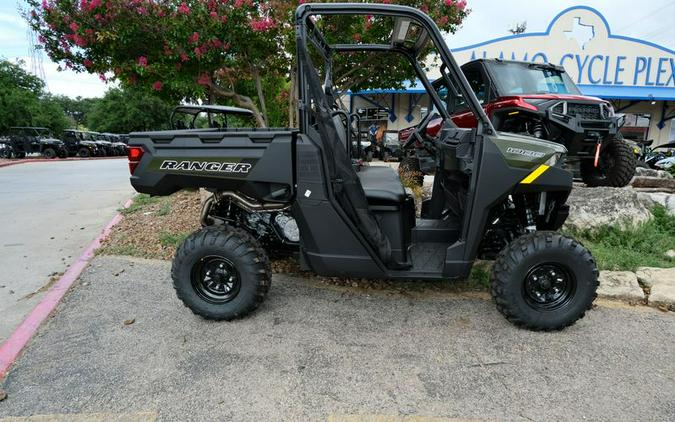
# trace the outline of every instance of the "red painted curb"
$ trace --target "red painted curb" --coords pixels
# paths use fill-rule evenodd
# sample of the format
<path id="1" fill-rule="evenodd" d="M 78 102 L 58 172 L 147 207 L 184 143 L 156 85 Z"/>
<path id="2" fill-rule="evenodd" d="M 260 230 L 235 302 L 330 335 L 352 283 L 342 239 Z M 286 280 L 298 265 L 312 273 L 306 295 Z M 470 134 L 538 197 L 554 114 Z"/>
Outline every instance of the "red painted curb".
<path id="1" fill-rule="evenodd" d="M 88 246 L 85 250 L 50 290 L 46 294 L 38 304 L 0 347 L 0 381 L 6 376 L 10 368 L 20 355 L 22 351 L 32 338 L 42 323 L 50 316 L 65 294 L 77 279 L 93 257 L 95 252 L 100 246 L 103 240 L 109 235 L 112 228 L 122 220 L 122 214 L 119 213 L 113 217 L 99 234 Z M 128 208 L 134 200 L 130 199 L 125 203 L 124 208 Z"/>
<path id="2" fill-rule="evenodd" d="M 85 161 L 107 160 L 118 159 L 127 159 L 127 156 L 117 156 L 115 157 L 97 157 L 83 158 L 73 157 L 61 159 L 43 159 L 39 158 L 33 159 L 18 159 L 11 161 L 0 163 L 0 168 L 7 167 L 20 164 L 32 163 L 53 162 Z"/>

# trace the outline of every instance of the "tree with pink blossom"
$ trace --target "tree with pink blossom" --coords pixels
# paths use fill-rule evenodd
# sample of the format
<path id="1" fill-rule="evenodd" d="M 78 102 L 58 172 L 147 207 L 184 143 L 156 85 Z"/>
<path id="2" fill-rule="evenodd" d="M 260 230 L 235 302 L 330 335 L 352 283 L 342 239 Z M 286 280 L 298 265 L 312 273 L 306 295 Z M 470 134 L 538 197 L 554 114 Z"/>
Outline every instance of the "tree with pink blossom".
<path id="1" fill-rule="evenodd" d="M 295 54 L 293 14 L 301 0 L 27 0 L 31 10 L 25 15 L 31 27 L 38 33 L 40 43 L 50 58 L 68 69 L 102 75 L 107 80 L 118 80 L 122 85 L 156 92 L 175 101 L 198 100 L 226 102 L 252 110 L 260 126 L 280 122 L 280 109 L 290 110 L 287 120 L 292 124 L 293 95 L 289 95 L 294 87 L 293 58 Z M 454 31 L 468 13 L 465 1 L 443 0 L 380 0 L 384 3 L 399 3 L 426 10 L 444 31 Z M 367 42 L 382 36 L 369 20 L 353 16 L 340 24 L 340 29 L 359 42 Z M 393 72 L 387 64 L 372 60 L 367 65 L 371 66 L 370 72 L 381 75 L 389 84 L 402 82 L 404 76 L 411 77 L 409 71 Z M 356 55 L 336 63 L 336 68 L 346 73 L 360 60 L 371 60 Z M 368 83 L 368 79 L 342 78 L 342 82 Z"/>

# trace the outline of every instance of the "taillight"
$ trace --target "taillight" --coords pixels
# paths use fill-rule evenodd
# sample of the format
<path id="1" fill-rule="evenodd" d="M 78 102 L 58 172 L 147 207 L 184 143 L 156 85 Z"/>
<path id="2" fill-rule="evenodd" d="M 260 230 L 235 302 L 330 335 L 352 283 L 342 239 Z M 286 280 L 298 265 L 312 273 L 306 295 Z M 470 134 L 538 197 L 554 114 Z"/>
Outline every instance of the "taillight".
<path id="1" fill-rule="evenodd" d="M 141 147 L 128 147 L 127 151 L 127 155 L 129 162 L 129 168 L 131 175 L 133 175 L 137 166 L 139 163 L 144 153 L 143 148 Z"/>

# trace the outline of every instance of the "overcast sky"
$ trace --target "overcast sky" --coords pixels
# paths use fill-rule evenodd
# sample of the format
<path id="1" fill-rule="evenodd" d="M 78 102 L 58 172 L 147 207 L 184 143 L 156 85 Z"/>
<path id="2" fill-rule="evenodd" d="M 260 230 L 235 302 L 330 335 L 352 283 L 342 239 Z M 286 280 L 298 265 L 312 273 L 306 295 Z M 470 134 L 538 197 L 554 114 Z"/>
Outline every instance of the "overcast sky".
<path id="1" fill-rule="evenodd" d="M 609 22 L 612 33 L 647 40 L 675 50 L 675 0 L 539 0 L 468 0 L 468 6 L 472 11 L 458 32 L 447 39 L 450 48 L 456 48 L 507 35 L 509 29 L 519 22 L 527 21 L 527 32 L 540 32 L 545 30 L 553 17 L 566 8 L 575 5 L 587 5 L 598 9 Z M 20 58 L 30 62 L 29 45 L 26 25 L 19 13 L 17 4 L 25 4 L 22 0 L 0 0 L 0 57 L 12 60 Z M 48 88 L 52 93 L 86 97 L 101 96 L 107 87 L 96 75 L 78 74 L 71 72 L 57 72 L 57 65 L 44 56 L 44 68 Z"/>

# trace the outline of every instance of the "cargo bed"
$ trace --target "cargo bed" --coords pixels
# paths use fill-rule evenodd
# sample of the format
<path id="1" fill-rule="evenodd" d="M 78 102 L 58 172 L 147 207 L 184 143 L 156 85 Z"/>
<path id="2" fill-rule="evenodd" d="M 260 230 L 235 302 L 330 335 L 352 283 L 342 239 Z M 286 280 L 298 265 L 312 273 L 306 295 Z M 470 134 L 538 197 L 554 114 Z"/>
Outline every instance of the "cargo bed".
<path id="1" fill-rule="evenodd" d="M 168 195 L 184 188 L 207 188 L 225 191 L 237 191 L 257 200 L 282 203 L 289 201 L 294 195 L 294 153 L 297 130 L 286 128 L 228 128 L 217 129 L 176 130 L 149 132 L 138 132 L 130 134 L 129 147 L 141 147 L 142 153 L 136 148 L 133 153 L 140 155 L 136 160 L 130 158 L 132 170 L 131 183 L 137 191 L 152 195 Z"/>

